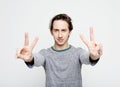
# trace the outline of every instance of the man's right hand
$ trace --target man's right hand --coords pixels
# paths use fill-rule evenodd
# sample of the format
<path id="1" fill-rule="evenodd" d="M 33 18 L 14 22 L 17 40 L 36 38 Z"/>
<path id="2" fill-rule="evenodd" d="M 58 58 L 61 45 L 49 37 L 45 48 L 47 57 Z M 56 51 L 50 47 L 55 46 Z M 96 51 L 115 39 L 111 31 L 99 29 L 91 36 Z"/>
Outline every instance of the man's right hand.
<path id="1" fill-rule="evenodd" d="M 29 44 L 29 40 L 28 33 L 25 33 L 25 38 L 24 45 L 22 47 L 18 48 L 17 52 L 16 53 L 16 57 L 21 59 L 25 61 L 26 62 L 31 62 L 33 59 L 32 51 L 36 44 L 38 40 L 38 38 L 37 36 L 31 44 L 30 46 Z"/>

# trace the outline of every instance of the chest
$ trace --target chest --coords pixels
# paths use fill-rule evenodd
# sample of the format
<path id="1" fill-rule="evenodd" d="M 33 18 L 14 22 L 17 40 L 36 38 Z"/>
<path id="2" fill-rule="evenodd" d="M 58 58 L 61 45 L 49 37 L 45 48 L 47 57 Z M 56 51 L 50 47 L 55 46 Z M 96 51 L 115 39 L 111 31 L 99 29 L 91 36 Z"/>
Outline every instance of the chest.
<path id="1" fill-rule="evenodd" d="M 78 68 L 80 66 L 79 57 L 76 53 L 71 53 L 73 54 L 69 53 L 64 54 L 60 53 L 61 54 L 51 54 L 46 56 L 46 62 L 45 63 L 46 69 L 49 69 L 57 71 L 68 71 Z"/>

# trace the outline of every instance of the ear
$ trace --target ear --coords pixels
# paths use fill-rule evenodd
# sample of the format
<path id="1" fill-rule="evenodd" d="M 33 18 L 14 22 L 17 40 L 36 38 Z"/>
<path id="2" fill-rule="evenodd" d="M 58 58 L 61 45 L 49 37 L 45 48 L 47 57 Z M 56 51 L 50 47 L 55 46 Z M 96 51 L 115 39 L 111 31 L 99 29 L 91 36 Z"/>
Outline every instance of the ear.
<path id="1" fill-rule="evenodd" d="M 69 38 L 70 36 L 72 32 L 72 31 L 73 30 L 69 31 Z"/>

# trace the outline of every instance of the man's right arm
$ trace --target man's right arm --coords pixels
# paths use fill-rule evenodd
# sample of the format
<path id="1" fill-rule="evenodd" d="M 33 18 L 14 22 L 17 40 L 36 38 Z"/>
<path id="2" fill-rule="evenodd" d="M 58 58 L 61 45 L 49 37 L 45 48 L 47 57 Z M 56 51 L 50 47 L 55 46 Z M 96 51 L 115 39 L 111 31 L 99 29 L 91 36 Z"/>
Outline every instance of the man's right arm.
<path id="1" fill-rule="evenodd" d="M 38 66 L 43 66 L 45 62 L 45 58 L 42 54 L 43 51 L 42 50 L 37 53 L 34 53 L 31 61 L 29 62 L 25 62 L 26 65 L 30 68 L 34 67 L 32 66 L 40 67 Z"/>
<path id="2" fill-rule="evenodd" d="M 32 51 L 36 44 L 38 40 L 38 37 L 35 38 L 33 42 L 29 45 L 29 42 L 28 33 L 25 33 L 25 38 L 24 45 L 17 49 L 16 56 L 18 58 L 24 60 L 27 64 L 31 65 L 34 64 L 34 58 L 32 52 Z"/>

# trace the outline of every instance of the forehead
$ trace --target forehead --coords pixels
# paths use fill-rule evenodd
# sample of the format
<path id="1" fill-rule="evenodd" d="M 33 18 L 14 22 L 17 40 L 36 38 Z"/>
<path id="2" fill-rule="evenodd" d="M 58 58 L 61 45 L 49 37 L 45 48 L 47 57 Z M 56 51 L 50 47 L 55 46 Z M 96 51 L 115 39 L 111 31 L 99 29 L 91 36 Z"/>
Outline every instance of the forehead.
<path id="1" fill-rule="evenodd" d="M 68 27 L 68 23 L 66 21 L 62 20 L 55 20 L 53 23 L 53 29 L 67 29 Z"/>

